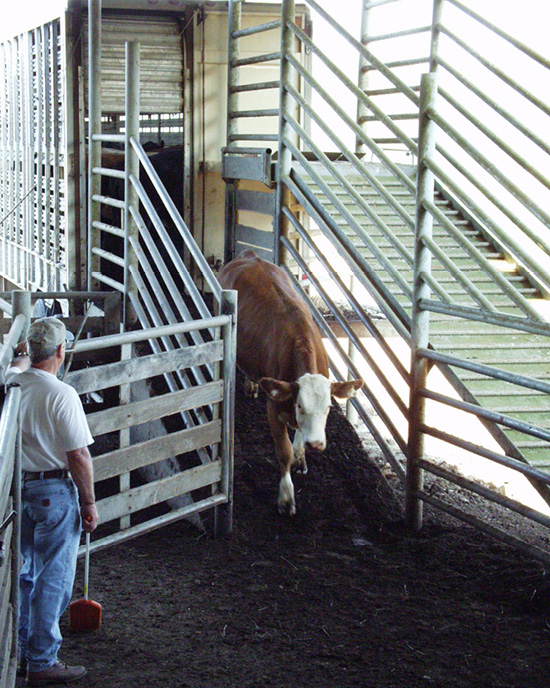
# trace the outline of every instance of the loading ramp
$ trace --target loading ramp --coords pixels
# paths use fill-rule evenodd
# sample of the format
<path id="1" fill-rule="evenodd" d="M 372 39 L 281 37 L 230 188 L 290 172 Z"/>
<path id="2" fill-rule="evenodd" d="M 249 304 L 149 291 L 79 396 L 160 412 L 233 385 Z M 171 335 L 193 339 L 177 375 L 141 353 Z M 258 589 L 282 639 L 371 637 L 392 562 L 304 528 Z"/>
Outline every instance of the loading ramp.
<path id="1" fill-rule="evenodd" d="M 505 293 L 484 267 L 484 261 L 507 268 L 502 273 L 505 280 L 523 297 L 532 301 L 544 298 L 540 290 L 507 259 L 503 249 L 482 232 L 440 191 L 435 197 L 435 204 L 451 226 L 447 227 L 435 220 L 433 230 L 433 241 L 441 252 L 441 260 L 431 264 L 434 281 L 440 288 L 439 296 L 453 303 L 472 308 L 476 306 L 474 298 L 458 281 L 453 271 L 458 270 L 469 281 L 471 291 L 475 290 L 498 312 L 519 316 L 524 315 L 515 301 Z M 312 184 L 321 213 L 338 223 L 387 290 L 387 294 L 395 298 L 407 316 L 412 317 L 412 301 L 414 229 L 397 215 L 380 193 L 363 179 L 346 172 L 346 166 L 342 165 L 344 176 L 365 203 L 385 225 L 385 233 L 357 204 L 341 185 L 329 179 L 324 180 L 339 201 L 338 207 L 321 192 L 318 186 Z M 547 337 L 471 320 L 460 322 L 445 315 L 433 313 L 430 320 L 430 345 L 435 351 L 460 357 L 485 365 L 494 365 L 510 372 L 544 381 L 550 379 L 550 342 Z M 452 375 L 453 383 L 463 398 L 472 403 L 477 403 L 494 413 L 525 420 L 550 431 L 550 396 L 541 391 L 519 387 L 514 389 L 504 380 L 490 379 L 473 371 L 461 370 Z M 550 470 L 550 448 L 544 439 L 529 438 L 514 429 L 506 428 L 503 434 L 495 430 L 496 438 L 507 452 L 540 469 Z M 378 176 L 377 180 L 406 213 L 414 217 L 415 197 L 395 178 Z M 348 212 L 357 224 L 355 228 L 351 228 L 345 217 Z M 399 278 L 399 283 L 388 273 L 388 264 Z M 387 309 L 387 296 L 378 304 Z"/>

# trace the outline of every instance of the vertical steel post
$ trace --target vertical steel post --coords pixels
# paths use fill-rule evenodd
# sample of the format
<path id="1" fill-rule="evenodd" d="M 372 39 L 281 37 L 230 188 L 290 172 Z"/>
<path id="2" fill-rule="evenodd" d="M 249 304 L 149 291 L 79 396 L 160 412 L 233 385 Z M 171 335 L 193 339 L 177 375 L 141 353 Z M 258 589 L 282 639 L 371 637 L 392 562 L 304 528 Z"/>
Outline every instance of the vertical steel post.
<path id="1" fill-rule="evenodd" d="M 235 148 L 236 144 L 232 137 L 238 133 L 238 118 L 230 118 L 230 113 L 238 110 L 239 100 L 239 94 L 234 88 L 239 85 L 239 67 L 235 65 L 240 53 L 240 39 L 233 34 L 241 28 L 241 10 L 242 0 L 230 0 L 229 4 L 228 25 L 228 80 L 227 91 L 228 95 L 227 102 L 227 149 Z M 237 179 L 225 184 L 225 218 L 226 222 L 225 237 L 224 260 L 227 264 L 234 256 L 234 230 L 236 221 L 235 212 L 235 198 L 238 186 Z"/>
<path id="2" fill-rule="evenodd" d="M 360 41 L 362 46 L 367 46 L 369 40 L 370 30 L 371 8 L 368 0 L 362 0 L 361 24 L 360 29 Z M 366 92 L 368 88 L 369 77 L 369 73 L 366 68 L 369 63 L 361 52 L 359 56 L 358 77 L 358 86 L 362 92 Z M 366 128 L 366 118 L 368 111 L 362 101 L 358 99 L 357 108 L 357 123 L 365 132 Z M 366 145 L 358 138 L 356 138 L 356 152 L 363 155 L 366 151 Z"/>
<path id="3" fill-rule="evenodd" d="M 289 222 L 282 213 L 282 207 L 291 205 L 291 193 L 282 181 L 284 177 L 290 174 L 292 158 L 291 151 L 282 143 L 285 136 L 294 139 L 297 135 L 288 123 L 286 117 L 296 119 L 297 105 L 292 96 L 288 93 L 287 86 L 291 82 L 292 74 L 292 68 L 286 56 L 293 52 L 294 35 L 287 25 L 295 20 L 295 0 L 283 0 L 282 6 L 281 25 L 280 78 L 279 133 L 278 138 L 278 153 L 279 157 L 277 181 L 276 202 L 274 221 L 274 261 L 277 265 L 284 261 L 280 253 L 280 237 L 288 234 Z"/>
<path id="4" fill-rule="evenodd" d="M 125 103 L 126 124 L 125 137 L 125 177 L 124 238 L 124 322 L 126 330 L 135 322 L 136 317 L 131 306 L 131 294 L 135 294 L 136 286 L 132 276 L 132 268 L 137 270 L 138 266 L 137 258 L 131 244 L 131 238 L 138 238 L 138 231 L 137 226 L 131 214 L 130 209 L 139 207 L 139 199 L 136 191 L 130 180 L 131 175 L 139 179 L 139 159 L 131 142 L 132 138 L 139 143 L 140 117 L 140 46 L 138 42 L 126 42 L 126 70 Z"/>
<path id="5" fill-rule="evenodd" d="M 242 0 L 230 0 L 229 6 L 228 27 L 228 90 L 227 113 L 228 117 L 227 124 L 227 146 L 231 148 L 236 146 L 231 137 L 238 133 L 238 122 L 237 118 L 230 118 L 228 115 L 238 109 L 239 94 L 234 90 L 239 84 L 239 67 L 235 64 L 240 55 L 240 39 L 233 34 L 241 28 Z"/>
<path id="6" fill-rule="evenodd" d="M 430 73 L 438 73 L 438 67 L 437 58 L 439 51 L 439 47 L 441 32 L 439 27 L 441 22 L 444 0 L 434 0 L 432 20 L 430 55 Z"/>
<path id="7" fill-rule="evenodd" d="M 68 288 L 72 290 L 82 290 L 85 279 L 82 272 L 81 237 L 84 227 L 81 223 L 81 211 L 79 199 L 79 162 L 79 148 L 84 147 L 83 141 L 79 139 L 79 102 L 78 73 L 77 68 L 72 58 L 77 44 L 77 37 L 75 33 L 75 13 L 66 11 L 61 15 L 61 59 L 64 84 L 61 91 L 65 93 L 62 104 L 64 135 L 62 139 L 64 143 L 63 157 L 65 162 L 66 190 L 64 201 L 64 207 L 66 227 L 66 264 Z"/>
<path id="8" fill-rule="evenodd" d="M 220 457 L 222 465 L 221 490 L 227 497 L 227 502 L 215 509 L 215 530 L 217 535 L 229 534 L 232 529 L 233 494 L 234 452 L 234 422 L 235 410 L 234 399 L 235 395 L 237 324 L 237 292 L 233 290 L 222 290 L 219 309 L 221 315 L 229 315 L 231 319 L 228 325 L 224 326 L 222 330 L 224 349 L 222 374 L 224 386 L 222 414 L 222 437 Z"/>
<path id="9" fill-rule="evenodd" d="M 92 199 L 101 193 L 101 175 L 93 173 L 93 169 L 101 167 L 101 141 L 94 141 L 94 134 L 101 134 L 101 43 L 102 39 L 101 20 L 101 0 L 88 0 L 88 107 L 89 127 L 88 150 L 88 290 L 100 287 L 92 276 L 94 272 L 99 272 L 100 258 L 92 252 L 92 248 L 100 246 L 100 232 L 96 225 L 100 220 L 100 204 Z"/>
<path id="10" fill-rule="evenodd" d="M 419 136 L 416 213 L 413 297 L 411 346 L 411 380 L 409 414 L 409 428 L 406 483 L 406 520 L 409 527 L 414 530 L 419 530 L 422 526 L 423 510 L 421 501 L 418 495 L 423 486 L 423 472 L 418 466 L 418 461 L 424 457 L 425 436 L 420 427 L 425 421 L 426 400 L 419 392 L 426 387 L 428 371 L 428 360 L 418 356 L 418 348 L 427 348 L 429 340 L 429 312 L 421 309 L 419 304 L 421 299 L 430 297 L 430 289 L 424 277 L 431 275 L 431 252 L 423 243 L 424 238 L 432 238 L 433 218 L 423 205 L 425 201 L 434 201 L 434 176 L 426 165 L 426 160 L 432 157 L 435 151 L 435 125 L 429 116 L 429 109 L 434 107 L 437 93 L 437 78 L 435 74 L 423 74 L 421 82 L 419 125 Z"/>
<path id="11" fill-rule="evenodd" d="M 23 341 L 26 337 L 28 326 L 30 324 L 31 308 L 31 294 L 29 291 L 13 290 L 11 294 L 12 312 L 12 322 L 18 315 L 23 314 L 26 319 L 26 324 L 20 335 L 20 341 Z"/>

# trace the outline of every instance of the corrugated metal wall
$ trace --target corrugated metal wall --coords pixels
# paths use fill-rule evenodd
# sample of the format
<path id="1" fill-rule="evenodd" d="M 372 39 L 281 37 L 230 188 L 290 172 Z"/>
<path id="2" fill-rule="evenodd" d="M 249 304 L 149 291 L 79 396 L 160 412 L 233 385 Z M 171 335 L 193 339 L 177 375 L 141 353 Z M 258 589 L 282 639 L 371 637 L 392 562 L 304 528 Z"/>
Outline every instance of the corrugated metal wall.
<path id="1" fill-rule="evenodd" d="M 182 37 L 184 28 L 176 18 L 170 17 L 134 16 L 124 15 L 104 15 L 102 22 L 102 108 L 104 113 L 124 113 L 124 85 L 125 41 L 136 41 L 140 42 L 141 66 L 141 113 L 183 113 L 183 60 Z M 83 41 L 85 76 L 85 100 L 87 109 L 87 50 L 87 41 Z M 83 27 L 82 35 L 87 36 L 87 20 Z"/>

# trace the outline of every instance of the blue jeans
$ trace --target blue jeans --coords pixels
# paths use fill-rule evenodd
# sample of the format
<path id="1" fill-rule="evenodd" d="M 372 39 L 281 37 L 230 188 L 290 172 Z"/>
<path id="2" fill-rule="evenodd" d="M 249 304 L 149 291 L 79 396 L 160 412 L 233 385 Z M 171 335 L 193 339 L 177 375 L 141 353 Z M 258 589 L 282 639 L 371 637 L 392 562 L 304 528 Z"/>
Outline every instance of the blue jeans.
<path id="1" fill-rule="evenodd" d="M 20 609 L 19 642 L 20 657 L 27 659 L 30 672 L 41 671 L 55 664 L 62 639 L 59 627 L 59 618 L 68 605 L 72 594 L 81 529 L 80 514 L 76 487 L 71 479 L 48 479 L 42 480 L 22 481 L 22 496 L 21 552 L 23 561 L 20 577 Z"/>

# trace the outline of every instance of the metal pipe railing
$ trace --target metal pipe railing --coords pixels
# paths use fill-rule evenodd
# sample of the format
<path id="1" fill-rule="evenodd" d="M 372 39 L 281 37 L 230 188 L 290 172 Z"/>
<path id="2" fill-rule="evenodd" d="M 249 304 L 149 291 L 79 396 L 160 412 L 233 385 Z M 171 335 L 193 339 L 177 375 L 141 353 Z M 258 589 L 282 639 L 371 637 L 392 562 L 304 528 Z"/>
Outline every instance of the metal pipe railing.
<path id="1" fill-rule="evenodd" d="M 355 236 L 361 239 L 363 245 L 367 248 L 380 264 L 386 273 L 392 277 L 393 281 L 410 301 L 412 296 L 412 291 L 410 285 L 400 274 L 398 270 L 379 248 L 352 214 L 338 199 L 312 165 L 300 151 L 289 141 L 285 141 L 285 145 L 292 150 L 293 156 L 301 165 L 318 187 L 337 209 L 349 226 L 353 228 Z M 349 246 L 349 252 L 359 258 L 363 259 L 358 249 L 353 243 L 350 236 L 341 233 L 342 239 Z M 384 287 L 384 294 L 387 300 L 387 287 Z"/>
<path id="2" fill-rule="evenodd" d="M 375 66 L 379 71 L 383 75 L 418 107 L 419 101 L 418 95 L 391 71 L 390 69 L 359 41 L 352 36 L 323 8 L 314 0 L 305 0 L 306 4 L 311 7 L 326 21 L 352 46 L 371 64 Z"/>
<path id="3" fill-rule="evenodd" d="M 315 289 L 357 351 L 375 374 L 377 379 L 381 384 L 392 401 L 405 418 L 408 414 L 408 408 L 401 397 L 391 385 L 386 375 L 366 349 L 352 327 L 323 287 L 319 280 L 292 244 L 284 236 L 282 241 L 292 257 L 303 272 L 308 278 Z M 366 384 L 365 390 L 370 402 L 378 407 L 377 411 L 382 409 L 375 394 Z M 384 417 L 389 418 L 384 410 Z"/>
<path id="4" fill-rule="evenodd" d="M 425 201 L 425 206 L 436 219 L 445 227 L 447 231 L 486 274 L 490 275 L 494 282 L 500 286 L 502 290 L 521 311 L 534 318 L 541 318 L 540 314 L 516 288 L 508 281 L 504 275 L 495 268 L 478 248 L 446 218 L 433 202 Z M 426 164 L 429 169 L 433 171 L 431 161 L 427 159 Z"/>
<path id="5" fill-rule="evenodd" d="M 151 200 L 140 181 L 132 176 L 131 181 L 136 190 L 140 201 L 143 205 L 162 243 L 170 258 L 171 263 L 191 296 L 198 310 L 203 317 L 208 317 L 210 312 L 205 303 L 203 298 L 185 265 L 182 257 L 174 246 L 166 229 Z M 133 207 L 131 211 L 134 221 L 139 225 L 141 235 L 147 237 L 148 233 L 143 220 L 140 216 L 137 208 Z M 159 259 L 161 255 L 156 251 L 155 253 Z M 167 272 L 166 266 L 162 271 Z"/>
<path id="6" fill-rule="evenodd" d="M 438 148 L 438 152 L 451 163 L 457 172 L 482 193 L 485 198 L 517 227 L 520 231 L 517 241 L 496 221 L 487 210 L 473 200 L 472 195 L 463 190 L 459 182 L 444 170 L 435 160 L 429 161 L 430 166 L 438 179 L 444 184 L 466 209 L 485 226 L 489 229 L 491 234 L 496 237 L 502 247 L 506 247 L 512 257 L 529 270 L 534 278 L 542 284 L 546 290 L 550 290 L 550 271 L 520 244 L 519 236 L 523 234 L 536 243 L 537 247 L 544 251 L 545 248 L 538 235 L 532 231 L 526 223 L 507 206 L 503 203 L 500 196 L 490 191 L 484 184 L 453 156 L 442 148 Z"/>
<path id="7" fill-rule="evenodd" d="M 298 292 L 307 303 L 318 326 L 336 350 L 337 354 L 345 364 L 350 373 L 357 378 L 361 378 L 361 373 L 354 362 L 350 358 L 340 344 L 337 338 L 302 287 L 289 270 L 283 266 Z M 380 417 L 383 418 L 393 437 L 402 451 L 406 452 L 406 443 L 391 419 L 374 394 L 369 389 L 365 384 L 362 389 L 363 393 L 368 396 L 370 402 Z M 346 376 L 341 374 L 335 365 L 334 361 L 330 360 L 330 365 L 337 378 L 342 381 L 347 379 Z M 290 241 L 287 246 L 290 250 L 294 250 Z M 395 457 L 392 451 L 393 462 L 395 462 Z M 370 393 L 370 396 L 367 395 L 367 389 Z"/>
<path id="8" fill-rule="evenodd" d="M 498 464 L 522 474 L 528 479 L 544 483 L 548 483 L 549 477 L 547 473 L 515 458 L 489 450 L 485 447 L 473 443 L 439 429 L 423 424 L 421 427 L 422 432 L 435 438 Z"/>
<path id="9" fill-rule="evenodd" d="M 385 338 L 365 311 L 357 299 L 344 283 L 340 277 L 334 270 L 331 264 L 327 259 L 322 251 L 318 248 L 313 240 L 293 213 L 287 208 L 283 208 L 283 212 L 299 235 L 301 239 L 309 248 L 315 254 L 316 258 L 336 285 L 340 291 L 345 297 L 352 310 L 356 314 L 360 321 L 380 347 L 383 352 L 407 385 L 411 382 L 409 373 L 391 348 L 388 344 Z"/>
<path id="10" fill-rule="evenodd" d="M 458 0 L 444 0 L 450 4 L 453 5 L 478 22 L 487 28 L 493 33 L 503 38 L 519 50 L 546 68 L 550 69 L 550 60 L 544 57 L 532 48 L 503 30 L 468 7 Z"/>
<path id="11" fill-rule="evenodd" d="M 389 116 L 384 113 L 365 93 L 361 91 L 347 75 L 331 60 L 318 47 L 307 35 L 302 29 L 294 24 L 290 24 L 289 27 L 299 40 L 329 68 L 356 98 L 360 99 L 367 108 L 379 117 L 379 121 L 383 122 L 402 144 L 408 148 L 412 153 L 416 154 L 417 150 L 417 144 L 398 127 Z"/>
<path id="12" fill-rule="evenodd" d="M 497 68 L 477 51 L 470 46 L 449 28 L 443 25 L 439 25 L 438 29 L 474 58 L 487 69 L 543 112 L 550 116 L 550 107 L 542 100 L 534 95 L 515 80 L 511 78 L 502 70 Z"/>
<path id="13" fill-rule="evenodd" d="M 476 416 L 477 418 L 488 420 L 495 423 L 548 442 L 550 441 L 550 431 L 532 424 L 521 421 L 504 414 L 496 413 L 480 406 L 441 394 L 428 389 L 424 389 L 419 392 L 424 398 L 432 400 L 447 406 L 461 410 Z"/>
<path id="14" fill-rule="evenodd" d="M 550 224 L 550 215 L 544 209 L 534 202 L 528 192 L 524 192 L 521 188 L 514 183 L 501 171 L 500 167 L 485 155 L 464 136 L 446 119 L 434 108 L 430 112 L 430 116 L 446 134 L 450 136 L 461 148 L 464 151 L 495 179 L 513 196 L 538 218 L 542 222 L 547 226 Z M 438 146 L 438 150 L 442 149 Z"/>
<path id="15" fill-rule="evenodd" d="M 538 379 L 522 375 L 477 362 L 429 349 L 419 349 L 419 355 L 429 360 L 477 373 L 484 376 L 508 382 L 512 384 L 550 394 L 550 384 Z"/>
<path id="16" fill-rule="evenodd" d="M 231 38 L 236 39 L 253 35 L 276 29 L 280 29 L 281 25 L 281 19 L 249 27 L 231 31 Z"/>
<path id="17" fill-rule="evenodd" d="M 471 307 L 454 304 L 445 303 L 428 299 L 422 299 L 421 307 L 432 312 L 438 313 L 459 318 L 505 327 L 533 334 L 540 334 L 546 336 L 549 334 L 549 327 L 543 322 L 537 322 L 531 319 L 510 315 L 501 311 L 497 311 L 493 312 Z"/>
<path id="18" fill-rule="evenodd" d="M 287 60 L 297 71 L 300 75 L 325 101 L 355 135 L 360 143 L 368 148 L 395 176 L 410 193 L 414 195 L 415 189 L 414 181 L 409 178 L 399 166 L 395 164 L 377 143 L 354 121 L 311 73 L 292 56 L 288 56 Z M 323 129 L 327 129 L 334 142 L 345 155 L 348 160 L 359 170 L 362 175 L 367 177 L 371 183 L 412 229 L 414 225 L 414 221 L 409 214 L 384 188 L 368 170 L 366 165 L 361 162 L 356 154 L 352 153 L 331 128 L 327 127 L 326 123 L 305 98 L 297 91 L 287 85 L 285 87 L 301 105 L 310 117 L 314 119 Z"/>
<path id="19" fill-rule="evenodd" d="M 166 191 L 156 171 L 139 142 L 133 138 L 129 141 L 136 151 L 142 166 L 148 175 L 150 180 L 169 214 L 179 234 L 185 243 L 193 259 L 206 283 L 214 294 L 215 298 L 219 301 L 221 288 L 209 264 L 197 245 L 192 234 L 181 217 L 173 201 Z M 139 189 L 139 180 L 135 179 L 132 183 Z M 176 262 L 182 261 L 175 255 Z M 183 269 L 187 272 L 186 268 Z"/>
<path id="20" fill-rule="evenodd" d="M 485 91 L 477 86 L 463 74 L 460 70 L 455 68 L 450 62 L 440 55 L 436 55 L 435 59 L 438 65 L 460 82 L 464 86 L 484 102 L 503 118 L 507 122 L 512 125 L 520 132 L 538 146 L 543 151 L 550 154 L 550 144 L 540 137 L 513 115 L 514 114 L 488 95 Z"/>
<path id="21" fill-rule="evenodd" d="M 318 209 L 316 200 L 306 183 L 298 177 L 289 177 L 282 179 L 309 214 L 314 219 L 321 230 L 337 249 L 341 247 L 345 253 L 351 260 L 349 264 L 351 270 L 358 280 L 373 297 L 388 320 L 400 335 L 408 342 L 410 335 L 410 317 L 392 294 L 388 294 L 385 286 L 368 261 L 361 256 L 335 221 Z M 380 299 L 381 294 L 385 295 L 386 299 Z"/>
<path id="22" fill-rule="evenodd" d="M 543 186 L 550 189 L 550 181 L 547 176 L 543 174 L 504 140 L 500 137 L 496 135 L 492 129 L 484 124 L 485 123 L 474 115 L 455 98 L 450 92 L 443 88 L 439 88 L 439 93 L 448 103 L 468 121 L 472 124 L 491 141 L 514 161 L 520 167 L 526 171 L 538 182 Z"/>

